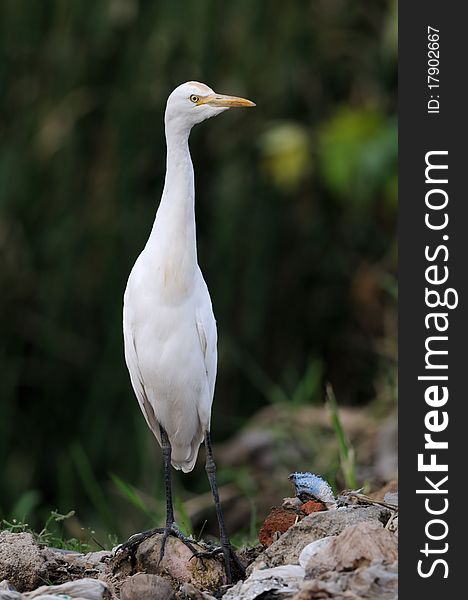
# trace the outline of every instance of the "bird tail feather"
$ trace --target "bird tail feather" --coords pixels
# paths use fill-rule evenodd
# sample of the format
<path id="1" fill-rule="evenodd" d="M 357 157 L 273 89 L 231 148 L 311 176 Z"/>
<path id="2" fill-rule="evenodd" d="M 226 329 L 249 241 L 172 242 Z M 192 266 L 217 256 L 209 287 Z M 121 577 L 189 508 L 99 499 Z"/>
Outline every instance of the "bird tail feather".
<path id="1" fill-rule="evenodd" d="M 178 470 L 181 470 L 185 473 L 192 471 L 198 456 L 200 446 L 203 440 L 203 436 L 194 438 L 190 447 L 182 446 L 172 445 L 172 458 L 171 463 L 174 468 Z"/>

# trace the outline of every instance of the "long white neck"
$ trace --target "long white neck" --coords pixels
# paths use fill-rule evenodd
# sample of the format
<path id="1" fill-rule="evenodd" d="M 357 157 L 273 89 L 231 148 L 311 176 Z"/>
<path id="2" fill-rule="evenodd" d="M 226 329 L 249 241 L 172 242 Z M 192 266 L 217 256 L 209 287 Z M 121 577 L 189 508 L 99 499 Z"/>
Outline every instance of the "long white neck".
<path id="1" fill-rule="evenodd" d="M 188 143 L 190 130 L 172 127 L 166 122 L 167 161 L 165 183 L 161 200 L 147 245 L 147 249 L 153 254 L 157 265 L 163 270 L 164 284 L 169 287 L 187 288 L 193 279 L 197 265 L 196 230 L 195 226 L 194 187 L 194 173 Z"/>

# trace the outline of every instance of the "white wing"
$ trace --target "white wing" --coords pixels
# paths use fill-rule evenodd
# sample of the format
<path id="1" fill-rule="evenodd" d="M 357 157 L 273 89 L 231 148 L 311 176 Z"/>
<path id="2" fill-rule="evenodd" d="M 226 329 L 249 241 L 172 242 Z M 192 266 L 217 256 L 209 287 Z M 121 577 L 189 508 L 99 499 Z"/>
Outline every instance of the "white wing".
<path id="1" fill-rule="evenodd" d="M 141 374 L 138 364 L 139 364 L 133 334 L 129 325 L 126 313 L 125 300 L 124 298 L 123 324 L 124 344 L 125 359 L 133 388 L 143 414 L 148 425 L 160 444 L 160 435 L 159 424 L 157 420 L 152 406 L 148 399 Z"/>
<path id="2" fill-rule="evenodd" d="M 217 334 L 216 323 L 207 286 L 200 271 L 199 272 L 199 288 L 197 296 L 196 323 L 201 348 L 203 353 L 209 393 L 209 406 L 205 408 L 211 413 L 211 407 L 213 400 L 217 368 Z"/>

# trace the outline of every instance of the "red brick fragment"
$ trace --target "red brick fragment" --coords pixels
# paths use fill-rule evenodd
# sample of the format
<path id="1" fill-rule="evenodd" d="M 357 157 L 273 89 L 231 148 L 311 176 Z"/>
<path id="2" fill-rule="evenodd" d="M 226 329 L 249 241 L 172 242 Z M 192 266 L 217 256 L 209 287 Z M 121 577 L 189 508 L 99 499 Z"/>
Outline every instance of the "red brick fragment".
<path id="1" fill-rule="evenodd" d="M 309 500 L 301 505 L 300 510 L 307 515 L 311 514 L 312 513 L 327 510 L 327 508 L 325 504 L 319 501 Z"/>
<path id="2" fill-rule="evenodd" d="M 273 542 L 275 533 L 278 532 L 281 534 L 285 532 L 301 518 L 293 511 L 282 508 L 273 508 L 265 520 L 259 532 L 258 536 L 260 543 L 264 546 L 270 546 Z"/>
<path id="3" fill-rule="evenodd" d="M 275 533 L 284 534 L 290 527 L 300 520 L 306 515 L 316 512 L 327 510 L 326 505 L 320 501 L 310 500 L 301 504 L 299 500 L 298 504 L 290 502 L 286 505 L 291 508 L 280 507 L 273 507 L 265 520 L 259 532 L 258 536 L 260 543 L 264 546 L 270 546 L 275 539 Z"/>

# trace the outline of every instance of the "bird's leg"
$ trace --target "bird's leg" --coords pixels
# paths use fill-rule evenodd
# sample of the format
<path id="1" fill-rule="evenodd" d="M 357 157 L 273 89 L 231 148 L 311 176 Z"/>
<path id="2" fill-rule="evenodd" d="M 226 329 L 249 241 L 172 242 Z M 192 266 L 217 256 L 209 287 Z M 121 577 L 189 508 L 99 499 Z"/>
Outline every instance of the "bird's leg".
<path id="1" fill-rule="evenodd" d="M 213 496 L 218 520 L 221 545 L 224 557 L 226 576 L 228 584 L 233 583 L 232 569 L 233 565 L 240 578 L 244 575 L 245 569 L 232 548 L 226 529 L 224 518 L 219 497 L 216 475 L 216 466 L 214 461 L 209 430 L 205 432 L 206 464 L 206 470 Z"/>
<path id="2" fill-rule="evenodd" d="M 197 557 L 199 553 L 187 537 L 180 531 L 175 522 L 172 495 L 171 472 L 171 445 L 167 433 L 160 424 L 161 443 L 164 465 L 164 478 L 166 502 L 166 523 L 164 528 L 160 551 L 159 564 L 164 556 L 167 538 L 172 535 L 182 541 L 191 551 L 193 555 Z"/>
<path id="3" fill-rule="evenodd" d="M 164 528 L 156 528 L 134 535 L 125 543 L 119 547 L 119 551 L 126 551 L 132 554 L 135 550 L 143 541 L 156 534 L 162 534 L 159 563 L 163 560 L 168 537 L 171 535 L 179 539 L 192 553 L 192 558 L 198 558 L 203 568 L 206 568 L 202 559 L 215 554 L 210 552 L 200 552 L 193 544 L 191 539 L 182 533 L 175 522 L 172 495 L 171 472 L 171 446 L 169 438 L 164 428 L 160 425 L 160 433 L 164 467 L 164 477 L 166 504 L 166 522 Z"/>
<path id="4" fill-rule="evenodd" d="M 171 535 L 177 538 L 187 546 L 192 553 L 194 557 L 199 558 L 203 567 L 205 567 L 202 554 L 195 548 L 190 539 L 181 532 L 175 522 L 172 495 L 171 472 L 171 446 L 169 438 L 164 428 L 160 425 L 161 448 L 162 448 L 164 467 L 164 479 L 166 503 L 166 522 L 164 528 L 156 528 L 134 535 L 125 543 L 119 547 L 119 551 L 124 551 L 133 554 L 138 546 L 145 540 L 156 534 L 162 534 L 159 561 L 160 564 L 164 557 L 167 539 Z"/>
<path id="5" fill-rule="evenodd" d="M 174 522 L 174 514 L 172 496 L 171 473 L 171 446 L 168 435 L 162 426 L 160 425 L 161 446 L 163 455 L 164 467 L 164 479 L 166 503 L 166 522 L 161 545 L 159 562 L 162 561 L 168 536 L 171 534 Z"/>

